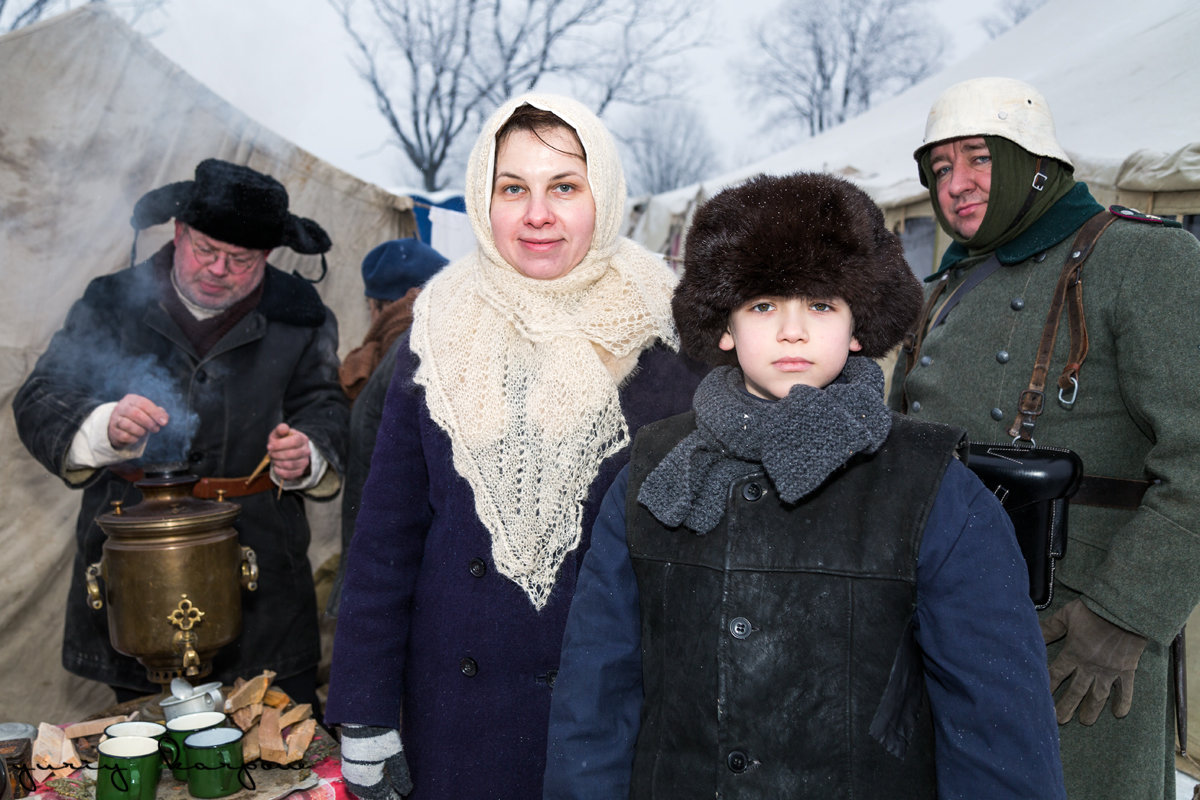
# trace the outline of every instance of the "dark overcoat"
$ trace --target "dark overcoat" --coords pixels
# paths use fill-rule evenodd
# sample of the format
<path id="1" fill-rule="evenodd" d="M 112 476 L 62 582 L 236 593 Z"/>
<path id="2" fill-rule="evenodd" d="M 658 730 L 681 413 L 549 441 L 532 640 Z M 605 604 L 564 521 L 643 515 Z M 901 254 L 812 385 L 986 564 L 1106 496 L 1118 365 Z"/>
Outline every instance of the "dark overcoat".
<path id="1" fill-rule="evenodd" d="M 360 505 L 364 485 L 368 476 L 377 433 L 381 420 L 387 391 L 395 368 L 396 353 L 401 341 L 397 339 L 376 366 L 352 404 L 350 416 L 349 440 L 341 505 L 341 554 L 335 574 L 334 581 L 324 613 L 334 619 L 338 614 L 348 554 Z"/>
<path id="2" fill-rule="evenodd" d="M 158 300 L 155 271 L 169 269 L 174 245 L 168 244 L 147 262 L 92 281 L 13 400 L 20 439 L 37 460 L 71 487 L 84 490 L 76 527 L 77 547 L 67 605 L 62 664 L 72 673 L 114 685 L 157 692 L 140 663 L 115 651 L 110 644 L 106 613 L 88 607 L 85 579 L 87 565 L 100 561 L 105 535 L 94 520 L 119 499 L 128 507 L 141 501 L 141 491 L 109 469 L 67 470 L 66 458 L 73 437 L 91 411 L 132 391 L 165 406 L 175 422 L 151 438 L 145 458 L 182 459 L 199 478 L 249 476 L 265 453 L 268 434 L 281 421 L 305 433 L 329 463 L 329 472 L 309 495 L 330 497 L 338 490 L 346 444 L 349 407 L 337 380 L 337 322 L 310 284 L 268 265 L 261 302 L 201 357 Z M 243 630 L 240 638 L 217 654 L 213 677 L 227 683 L 271 669 L 283 678 L 316 666 L 320 655 L 312 571 L 307 556 L 310 534 L 301 493 L 268 491 L 235 499 L 242 508 L 235 524 L 241 544 L 255 550 L 261 575 L 257 592 L 243 592 Z M 176 426 L 192 434 L 172 440 Z M 194 432 L 182 423 L 190 417 Z"/>
<path id="3" fill-rule="evenodd" d="M 1082 726 L 1076 719 L 1059 729 L 1068 796 L 1102 800 L 1173 796 L 1172 701 L 1167 673 L 1169 644 L 1200 599 L 1200 396 L 1191 377 L 1200 369 L 1200 243 L 1187 232 L 1160 224 L 1117 219 L 1102 236 L 1082 269 L 1082 291 L 1090 348 L 1080 373 L 1078 395 L 1072 405 L 1060 401 L 1053 384 L 1067 360 L 1070 341 L 1067 313 L 1062 316 L 1052 357 L 1044 412 L 1036 421 L 1033 436 L 1039 445 L 1066 447 L 1080 453 L 1086 473 L 1109 477 L 1157 481 L 1134 511 L 1070 504 L 1067 555 L 1058 563 L 1054 603 L 1042 613 L 1043 619 L 1077 596 L 1101 616 L 1150 639 L 1137 668 L 1131 714 L 1117 720 L 1106 707 L 1095 726 Z M 905 380 L 901 369 L 892 380 L 894 406 L 905 388 L 912 416 L 962 427 L 975 442 L 1008 442 L 1020 392 L 1028 386 L 1047 311 L 1077 228 L 1098 207 L 1081 184 L 1012 244 L 999 269 L 973 289 L 926 338 L 917 364 Z M 967 279 L 969 269 L 950 272 L 949 293 Z M 1051 644 L 1048 655 L 1053 660 L 1062 642 Z M 1083 210 L 1072 223 L 1071 207 Z"/>
<path id="4" fill-rule="evenodd" d="M 566 556 L 548 603 L 538 611 L 519 587 L 495 569 L 489 533 L 477 518 L 471 487 L 454 469 L 450 439 L 428 414 L 422 389 L 413 382 L 416 360 L 405 335 L 399 351 L 349 556 L 336 639 L 326 722 L 400 727 L 415 787 L 411 798 L 537 798 L 541 796 L 551 691 L 557 671 L 565 621 L 600 499 L 628 456 L 628 448 L 604 461 L 583 508 L 581 545 Z M 631 436 L 645 423 L 686 410 L 703 371 L 659 344 L 643 352 L 635 372 L 619 392 Z M 571 413 L 570 398 L 563 398 L 563 414 Z"/>

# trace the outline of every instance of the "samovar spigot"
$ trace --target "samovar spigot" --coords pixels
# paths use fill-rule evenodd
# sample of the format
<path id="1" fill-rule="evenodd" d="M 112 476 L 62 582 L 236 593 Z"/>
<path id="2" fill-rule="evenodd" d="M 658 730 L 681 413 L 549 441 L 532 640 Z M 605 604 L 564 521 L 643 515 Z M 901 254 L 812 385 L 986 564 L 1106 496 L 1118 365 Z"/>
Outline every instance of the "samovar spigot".
<path id="1" fill-rule="evenodd" d="M 194 605 L 186 593 L 181 595 L 181 601 L 168 617 L 170 624 L 180 629 L 172 638 L 177 650 L 182 651 L 181 665 L 186 675 L 194 676 L 200 673 L 200 659 L 195 647 L 197 640 L 196 633 L 192 630 L 195 625 L 203 621 L 204 612 Z"/>

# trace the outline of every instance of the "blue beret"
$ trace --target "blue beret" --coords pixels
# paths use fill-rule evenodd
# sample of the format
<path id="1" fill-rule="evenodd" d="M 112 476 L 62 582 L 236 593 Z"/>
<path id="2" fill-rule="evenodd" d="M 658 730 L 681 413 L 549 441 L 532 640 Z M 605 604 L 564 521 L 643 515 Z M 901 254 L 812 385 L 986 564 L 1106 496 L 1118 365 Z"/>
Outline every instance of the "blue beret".
<path id="1" fill-rule="evenodd" d="M 449 261 L 439 253 L 415 238 L 405 238 L 387 241 L 377 246 L 369 252 L 362 262 L 362 274 L 365 287 L 364 293 L 367 297 L 387 301 L 393 301 L 405 295 L 409 288 L 421 285 Z"/>

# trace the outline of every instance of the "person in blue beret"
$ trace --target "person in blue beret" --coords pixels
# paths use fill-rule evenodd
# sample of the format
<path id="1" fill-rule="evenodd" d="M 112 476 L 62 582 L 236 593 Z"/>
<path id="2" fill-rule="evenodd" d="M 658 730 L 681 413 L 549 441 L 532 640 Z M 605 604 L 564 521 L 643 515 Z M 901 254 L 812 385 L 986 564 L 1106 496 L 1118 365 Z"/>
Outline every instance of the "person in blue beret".
<path id="1" fill-rule="evenodd" d="M 421 286 L 449 261 L 436 250 L 415 238 L 398 238 L 377 245 L 364 258 L 361 269 L 371 322 L 362 344 L 344 358 L 339 371 L 339 381 L 352 402 L 360 395 L 395 341 L 409 328 L 412 320 L 412 307 Z"/>

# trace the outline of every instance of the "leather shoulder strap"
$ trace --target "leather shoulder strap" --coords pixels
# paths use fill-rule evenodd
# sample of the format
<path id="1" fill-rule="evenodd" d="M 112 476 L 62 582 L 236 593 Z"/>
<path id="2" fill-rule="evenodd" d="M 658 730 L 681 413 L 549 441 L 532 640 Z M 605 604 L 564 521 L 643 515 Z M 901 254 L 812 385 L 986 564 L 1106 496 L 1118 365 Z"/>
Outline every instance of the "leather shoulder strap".
<path id="1" fill-rule="evenodd" d="M 941 277 L 931 289 L 912 328 L 906 334 L 902 342 L 902 347 L 906 360 L 905 375 L 912 371 L 918 356 L 925 336 L 930 328 L 930 317 L 937 302 L 947 288 L 949 275 L 947 273 Z"/>
<path id="2" fill-rule="evenodd" d="M 1060 389 L 1060 399 L 1068 405 L 1073 404 L 1077 395 L 1079 371 L 1088 352 L 1088 340 L 1084 315 L 1081 284 L 1082 267 L 1100 236 L 1117 217 L 1105 209 L 1091 217 L 1079 230 L 1072 244 L 1054 293 L 1044 326 L 1028 388 L 1021 392 L 1018 402 L 1018 413 L 1008 431 L 1009 435 L 1028 443 L 1034 443 L 1032 436 L 1037 417 L 1044 411 L 1045 401 L 1044 388 L 1055 343 L 1059 323 L 1064 306 L 1068 309 L 1071 348 L 1066 365 L 1057 382 Z M 1069 390 L 1071 394 L 1069 399 L 1062 397 L 1062 393 Z"/>
<path id="3" fill-rule="evenodd" d="M 913 327 L 905 336 L 901 346 L 905 357 L 905 379 L 915 366 L 926 335 L 940 324 L 965 295 L 1001 266 L 994 252 L 991 257 L 972 268 L 966 279 L 938 307 L 938 302 L 947 289 L 949 277 L 949 273 L 945 273 L 932 288 L 926 299 Z M 908 404 L 906 390 L 901 386 L 901 412 L 908 413 Z"/>

